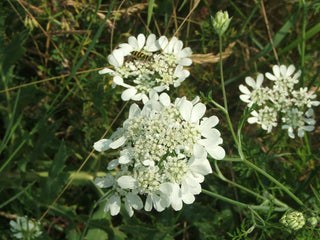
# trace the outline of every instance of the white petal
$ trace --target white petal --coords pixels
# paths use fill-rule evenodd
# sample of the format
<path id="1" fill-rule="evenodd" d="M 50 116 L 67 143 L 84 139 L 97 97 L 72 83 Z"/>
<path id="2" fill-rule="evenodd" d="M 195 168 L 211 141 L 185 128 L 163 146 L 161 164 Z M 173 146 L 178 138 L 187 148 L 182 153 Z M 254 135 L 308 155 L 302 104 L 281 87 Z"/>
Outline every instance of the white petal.
<path id="1" fill-rule="evenodd" d="M 159 212 L 163 211 L 166 208 L 170 205 L 169 199 L 164 195 L 161 196 L 161 197 L 155 194 L 152 194 L 151 197 L 153 204 L 154 208 Z"/>
<path id="2" fill-rule="evenodd" d="M 280 68 L 280 72 L 282 76 L 287 77 L 287 67 L 285 65 L 281 65 Z"/>
<path id="3" fill-rule="evenodd" d="M 108 62 L 112 65 L 116 67 L 119 67 L 123 65 L 124 59 L 123 52 L 119 49 L 117 49 L 113 51 L 108 57 Z"/>
<path id="4" fill-rule="evenodd" d="M 253 88 L 257 88 L 255 87 L 256 85 L 256 83 L 254 79 L 250 77 L 246 77 L 245 80 L 245 81 L 247 84 L 249 86 Z"/>
<path id="5" fill-rule="evenodd" d="M 156 40 L 156 38 L 155 34 L 150 34 L 147 39 L 146 43 L 146 47 L 145 45 L 144 49 L 150 52 L 154 52 L 160 50 L 160 48 L 161 48 L 159 44 Z"/>
<path id="6" fill-rule="evenodd" d="M 239 86 L 239 90 L 243 93 L 249 95 L 251 94 L 250 90 L 244 85 L 240 84 Z"/>
<path id="7" fill-rule="evenodd" d="M 113 78 L 113 82 L 114 84 L 122 86 L 124 83 L 123 78 L 120 77 L 120 76 L 116 76 Z"/>
<path id="8" fill-rule="evenodd" d="M 130 176 L 121 176 L 121 177 L 117 179 L 117 182 L 121 188 L 126 189 L 134 189 L 137 183 L 137 180 Z"/>
<path id="9" fill-rule="evenodd" d="M 167 182 L 160 185 L 160 191 L 164 193 L 165 195 L 169 197 L 169 200 L 171 205 L 174 210 L 178 211 L 182 209 L 182 204 L 180 188 L 178 184 L 174 183 L 169 183 Z"/>
<path id="10" fill-rule="evenodd" d="M 130 88 L 126 89 L 122 94 L 121 97 L 123 101 L 127 101 L 131 99 L 137 92 L 137 89 L 135 88 Z"/>
<path id="11" fill-rule="evenodd" d="M 290 76 L 294 73 L 295 69 L 294 65 L 291 64 L 288 68 L 287 71 L 287 76 Z"/>
<path id="12" fill-rule="evenodd" d="M 134 49 L 133 48 L 130 44 L 126 43 L 123 43 L 119 45 L 119 47 L 122 51 L 124 56 L 131 55 L 131 53 Z"/>
<path id="13" fill-rule="evenodd" d="M 181 50 L 183 51 L 180 52 L 180 56 L 184 58 L 187 58 L 192 55 L 192 51 L 190 47 L 187 47 Z"/>
<path id="14" fill-rule="evenodd" d="M 188 204 L 192 204 L 195 200 L 195 198 L 193 194 L 188 191 L 183 191 L 183 184 L 182 186 L 182 190 L 181 188 L 182 195 L 182 199 L 184 203 Z"/>
<path id="15" fill-rule="evenodd" d="M 122 136 L 121 137 L 109 144 L 110 148 L 115 149 L 123 145 L 126 141 L 127 140 L 126 137 Z"/>
<path id="16" fill-rule="evenodd" d="M 195 144 L 193 148 L 193 153 L 195 158 L 206 158 L 207 156 L 206 151 L 203 146 L 199 144 Z"/>
<path id="17" fill-rule="evenodd" d="M 180 113 L 181 115 L 184 120 L 189 121 L 191 116 L 191 112 L 193 107 L 192 103 L 189 101 L 184 99 L 181 103 L 180 108 L 179 107 Z"/>
<path id="18" fill-rule="evenodd" d="M 138 50 L 141 50 L 143 47 L 145 43 L 146 39 L 145 35 L 141 33 L 141 34 L 138 35 L 137 40 L 138 46 Z"/>
<path id="19" fill-rule="evenodd" d="M 209 154 L 215 159 L 218 160 L 222 160 L 225 156 L 225 150 L 220 146 L 214 146 L 216 147 L 206 148 L 206 149 Z"/>
<path id="20" fill-rule="evenodd" d="M 301 70 L 298 71 L 298 73 L 297 71 L 293 77 L 295 79 L 299 78 L 301 74 Z"/>
<path id="21" fill-rule="evenodd" d="M 240 100 L 241 100 L 246 103 L 251 103 L 250 96 L 248 95 L 241 95 L 239 96 Z M 250 107 L 251 107 L 252 104 L 251 104 L 249 105 L 247 106 Z"/>
<path id="22" fill-rule="evenodd" d="M 161 36 L 158 40 L 159 46 L 160 44 L 161 49 L 163 49 L 167 46 L 168 42 L 168 40 L 166 36 Z"/>
<path id="23" fill-rule="evenodd" d="M 278 79 L 280 76 L 280 67 L 278 65 L 274 65 L 272 69 L 273 69 L 273 72 L 276 78 Z"/>
<path id="24" fill-rule="evenodd" d="M 135 194 L 131 193 L 128 193 L 126 196 L 125 202 L 125 206 L 128 213 L 131 218 L 133 214 L 133 209 L 139 210 L 140 209 L 144 206 L 143 205 L 141 198 Z"/>
<path id="25" fill-rule="evenodd" d="M 210 116 L 212 117 L 207 118 L 201 122 L 200 126 L 200 130 L 201 132 L 203 131 L 207 131 L 207 130 L 212 128 L 216 126 L 219 122 L 219 121 L 218 117 L 214 116 Z"/>
<path id="26" fill-rule="evenodd" d="M 152 204 L 151 194 L 148 194 L 148 195 L 145 202 L 144 210 L 147 211 L 151 211 L 152 210 L 153 202 Z"/>
<path id="27" fill-rule="evenodd" d="M 183 42 L 180 40 L 178 40 L 174 45 L 174 53 L 176 54 L 180 54 L 180 53 L 182 50 L 183 46 Z"/>
<path id="28" fill-rule="evenodd" d="M 100 152 L 105 151 L 109 149 L 110 149 L 110 145 L 112 142 L 112 140 L 108 139 L 102 139 L 94 143 L 94 149 Z"/>
<path id="29" fill-rule="evenodd" d="M 171 105 L 169 104 L 171 104 L 169 95 L 165 93 L 162 93 L 159 98 L 159 100 L 163 105 L 167 107 Z"/>
<path id="30" fill-rule="evenodd" d="M 192 60 L 189 58 L 183 58 L 179 60 L 178 63 L 179 65 L 184 66 L 190 66 L 192 64 Z"/>
<path id="31" fill-rule="evenodd" d="M 201 176 L 203 177 L 197 178 L 198 177 L 193 174 L 192 175 L 188 175 L 188 176 L 182 183 L 182 185 L 185 185 L 182 188 L 186 189 L 182 191 L 188 190 L 190 193 L 195 194 L 197 195 L 201 193 L 201 184 L 199 183 L 203 182 L 204 178 L 202 174 Z"/>
<path id="32" fill-rule="evenodd" d="M 110 161 L 108 164 L 107 170 L 112 170 L 116 168 L 116 166 L 117 168 L 119 164 L 119 160 L 117 159 L 113 159 L 115 160 Z"/>
<path id="33" fill-rule="evenodd" d="M 201 132 L 202 136 L 209 139 L 213 141 L 217 141 L 214 139 L 216 139 L 220 138 L 220 134 L 221 135 L 219 131 L 217 129 L 213 128 L 209 129 L 206 129 L 208 130 Z"/>
<path id="34" fill-rule="evenodd" d="M 272 74 L 267 72 L 266 74 L 265 72 L 265 76 L 269 79 L 274 81 L 278 79 L 273 75 Z"/>
<path id="35" fill-rule="evenodd" d="M 115 72 L 113 70 L 108 68 L 105 68 L 101 70 L 97 73 L 102 74 L 111 74 Z"/>
<path id="36" fill-rule="evenodd" d="M 201 97 L 197 96 L 191 101 L 193 105 L 194 105 L 200 101 L 200 98 Z"/>
<path id="37" fill-rule="evenodd" d="M 131 159 L 128 155 L 124 155 L 120 157 L 119 158 L 119 163 L 122 164 L 126 164 L 130 162 L 131 160 Z"/>
<path id="38" fill-rule="evenodd" d="M 133 50 L 137 50 L 138 51 L 140 50 L 137 38 L 133 36 L 131 36 L 128 38 L 128 42 L 131 47 L 132 45 Z"/>
<path id="39" fill-rule="evenodd" d="M 129 111 L 129 119 L 131 118 L 135 118 L 137 116 L 141 113 L 141 111 L 138 105 L 134 103 L 134 104 L 131 105 Z"/>
<path id="40" fill-rule="evenodd" d="M 198 173 L 202 175 L 206 175 L 212 173 L 212 169 L 208 160 L 209 159 L 203 158 L 191 158 L 190 161 L 190 167 L 192 171 Z"/>
<path id="41" fill-rule="evenodd" d="M 315 128 L 315 126 L 304 126 L 303 129 L 304 130 L 309 132 L 314 130 Z M 302 136 L 303 136 L 303 135 L 302 134 Z"/>
<path id="42" fill-rule="evenodd" d="M 193 108 L 191 112 L 191 116 L 190 121 L 196 123 L 201 119 L 199 118 L 202 118 L 205 113 L 206 109 L 206 106 L 204 104 L 200 103 L 199 103 L 197 104 L 193 107 Z"/>
<path id="43" fill-rule="evenodd" d="M 101 177 L 101 178 L 99 177 L 95 178 L 94 182 L 95 184 L 96 185 L 101 188 L 106 188 L 111 187 L 114 183 L 114 179 L 112 175 L 108 175 L 105 177 Z"/>
<path id="44" fill-rule="evenodd" d="M 255 88 L 260 88 L 262 84 L 264 79 L 263 74 L 260 73 L 259 75 L 258 73 L 257 80 Z"/>
<path id="45" fill-rule="evenodd" d="M 119 196 L 115 195 L 113 195 L 113 197 L 112 195 L 108 201 L 107 201 L 104 211 L 106 212 L 110 211 L 110 214 L 113 216 L 117 215 L 118 213 L 119 215 L 121 205 L 121 201 Z"/>

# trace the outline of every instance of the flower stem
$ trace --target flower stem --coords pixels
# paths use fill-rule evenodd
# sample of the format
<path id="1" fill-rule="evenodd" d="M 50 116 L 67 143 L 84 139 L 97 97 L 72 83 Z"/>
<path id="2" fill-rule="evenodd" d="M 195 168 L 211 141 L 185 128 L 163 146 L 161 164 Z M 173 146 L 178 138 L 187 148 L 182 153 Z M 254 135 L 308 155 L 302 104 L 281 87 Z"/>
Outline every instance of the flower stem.
<path id="1" fill-rule="evenodd" d="M 303 202 L 297 197 L 286 187 L 281 183 L 273 177 L 263 170 L 244 158 L 243 157 L 243 162 L 255 170 L 260 173 L 267 178 L 272 182 L 274 183 L 285 192 L 294 200 L 301 206 L 305 207 Z"/>
<path id="2" fill-rule="evenodd" d="M 257 210 L 265 211 L 269 211 L 271 207 L 269 206 L 260 206 L 252 205 L 237 201 L 221 195 L 204 189 L 201 191 L 209 196 L 216 198 L 234 205 L 236 205 L 240 207 L 252 209 Z M 284 208 L 274 207 L 276 208 L 271 208 L 275 211 L 283 212 L 288 210 L 288 208 Z"/>
<path id="3" fill-rule="evenodd" d="M 238 143 L 237 138 L 235 133 L 233 127 L 229 114 L 228 109 L 227 99 L 226 95 L 224 79 L 223 71 L 222 54 L 222 36 L 219 35 L 219 44 L 220 66 L 220 70 L 221 86 L 223 95 L 224 107 L 224 112 L 226 116 L 229 127 L 233 138 L 236 143 L 237 145 Z"/>

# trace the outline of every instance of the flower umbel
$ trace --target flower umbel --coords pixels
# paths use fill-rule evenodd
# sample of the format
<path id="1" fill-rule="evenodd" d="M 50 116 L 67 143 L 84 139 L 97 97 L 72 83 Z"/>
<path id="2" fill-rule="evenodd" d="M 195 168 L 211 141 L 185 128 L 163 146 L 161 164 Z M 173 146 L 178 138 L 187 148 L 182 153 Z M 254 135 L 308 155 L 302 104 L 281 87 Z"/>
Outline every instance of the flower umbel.
<path id="1" fill-rule="evenodd" d="M 300 70 L 295 73 L 295 68 L 293 65 L 287 66 L 283 65 L 279 66 L 275 65 L 273 68 L 273 74 L 269 73 L 264 74 L 266 77 L 273 82 L 273 88 L 261 87 L 264 79 L 263 74 L 259 74 L 256 81 L 250 77 L 245 77 L 246 84 L 252 88 L 251 92 L 247 86 L 241 84 L 239 88 L 241 92 L 240 98 L 242 101 L 247 103 L 248 107 L 254 107 L 254 109 L 251 113 L 252 116 L 247 119 L 250 124 L 256 123 L 261 125 L 263 129 L 270 133 L 273 127 L 275 127 L 279 124 L 282 129 L 286 129 L 290 138 L 295 138 L 295 133 L 296 129 L 299 137 L 303 137 L 305 132 L 306 131 L 314 131 L 315 120 L 313 118 L 313 111 L 312 107 L 320 105 L 320 102 L 316 100 L 316 94 L 311 91 L 309 93 L 307 88 L 294 89 L 295 85 L 299 82 Z"/>
<path id="2" fill-rule="evenodd" d="M 154 34 L 150 34 L 147 38 L 143 34 L 139 34 L 137 38 L 133 36 L 129 37 L 128 43 L 123 43 L 108 56 L 109 63 L 113 66 L 114 70 L 107 68 L 102 69 L 99 73 L 102 74 L 110 74 L 113 78 L 113 86 L 118 85 L 128 88 L 122 93 L 122 98 L 124 101 L 133 100 L 147 102 L 149 93 L 152 91 L 161 92 L 168 89 L 172 85 L 177 88 L 190 74 L 188 70 L 184 69 L 185 66 L 189 66 L 193 63 L 189 57 L 193 54 L 189 47 L 183 49 L 183 42 L 174 37 L 169 41 L 165 36 L 161 36 L 158 40 Z"/>
<path id="3" fill-rule="evenodd" d="M 206 108 L 204 104 L 198 103 L 199 97 L 190 102 L 185 97 L 176 99 L 172 104 L 169 97 L 165 92 L 160 95 L 154 92 L 141 110 L 135 103 L 131 105 L 128 119 L 124 122 L 123 127 L 118 129 L 109 139 L 100 140 L 93 145 L 97 151 L 105 151 L 109 149 L 120 149 L 120 157 L 109 163 L 108 170 L 113 170 L 117 168 L 115 176 L 108 175 L 104 178 L 96 178 L 95 183 L 100 187 L 112 187 L 114 194 L 107 202 L 105 210 L 110 211 L 111 215 L 117 215 L 120 210 L 121 199 L 125 198 L 125 205 L 129 215 L 133 216 L 133 209 L 140 209 L 144 206 L 145 211 L 150 211 L 153 207 L 159 212 L 170 206 L 175 210 L 181 210 L 183 203 L 190 204 L 194 202 L 195 196 L 201 192 L 201 184 L 204 180 L 204 176 L 212 172 L 211 167 L 207 158 L 207 154 L 218 160 L 223 159 L 225 155 L 225 151 L 220 145 L 223 141 L 218 130 L 214 128 L 218 123 L 219 119 L 215 116 L 203 118 Z"/>
<path id="4" fill-rule="evenodd" d="M 38 239 L 38 238 L 42 233 L 38 224 L 27 218 L 29 217 L 26 216 L 22 216 L 24 217 L 19 217 L 15 220 L 17 221 L 11 220 L 10 223 L 11 229 L 10 229 L 13 234 L 14 237 L 18 239 Z"/>

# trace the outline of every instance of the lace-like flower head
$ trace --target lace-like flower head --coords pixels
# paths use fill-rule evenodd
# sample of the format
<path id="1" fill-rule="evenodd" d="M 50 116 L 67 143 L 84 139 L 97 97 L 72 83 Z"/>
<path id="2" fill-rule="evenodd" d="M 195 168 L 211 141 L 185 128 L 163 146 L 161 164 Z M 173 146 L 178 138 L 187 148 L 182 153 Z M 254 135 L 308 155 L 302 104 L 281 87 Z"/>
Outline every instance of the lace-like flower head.
<path id="1" fill-rule="evenodd" d="M 19 217 L 15 220 L 17 221 L 11 220 L 9 224 L 10 224 L 11 229 L 10 229 L 13 234 L 13 237 L 19 239 L 39 239 L 39 237 L 42 233 L 38 224 L 31 220 L 26 216 L 22 216 L 24 217 Z"/>
<path id="2" fill-rule="evenodd" d="M 122 94 L 122 98 L 124 101 L 133 100 L 146 102 L 150 91 L 162 92 L 169 89 L 170 85 L 177 87 L 191 74 L 184 67 L 193 64 L 189 57 L 193 54 L 189 47 L 183 49 L 183 42 L 174 37 L 169 41 L 165 36 L 161 36 L 158 40 L 154 34 L 150 34 L 147 38 L 143 34 L 139 34 L 137 37 L 131 36 L 128 39 L 128 43 L 123 43 L 108 56 L 109 63 L 113 66 L 114 70 L 107 68 L 102 69 L 99 73 L 102 74 L 109 74 L 113 76 L 113 86 L 118 85 L 127 88 Z"/>
<path id="3" fill-rule="evenodd" d="M 273 82 L 273 88 L 263 87 L 262 84 L 264 79 L 263 74 L 259 74 L 256 81 L 250 77 L 246 77 L 245 82 L 253 89 L 250 91 L 247 86 L 241 84 L 239 88 L 241 92 L 240 98 L 242 101 L 247 103 L 248 107 L 252 107 L 255 103 L 257 109 L 251 112 L 252 116 L 247 119 L 250 124 L 256 123 L 261 125 L 263 129 L 270 133 L 273 127 L 276 127 L 280 121 L 281 129 L 287 129 L 289 137 L 294 138 L 295 136 L 294 131 L 297 130 L 299 137 L 303 137 L 305 131 L 313 131 L 315 122 L 313 118 L 313 112 L 312 107 L 320 105 L 320 102 L 315 100 L 317 95 L 310 91 L 309 93 L 307 88 L 294 89 L 295 85 L 299 82 L 299 78 L 301 74 L 300 70 L 295 73 L 295 68 L 293 65 L 287 66 L 283 65 L 279 66 L 275 65 L 273 68 L 273 74 L 269 73 L 264 74 L 266 77 Z"/>
<path id="4" fill-rule="evenodd" d="M 141 110 L 135 103 L 131 105 L 128 119 L 124 122 L 123 127 L 118 129 L 109 139 L 100 140 L 93 145 L 97 151 L 105 151 L 109 149 L 120 149 L 120 156 L 109 163 L 108 170 L 117 169 L 115 176 L 109 175 L 104 178 L 96 178 L 95 183 L 100 187 L 113 187 L 114 195 L 108 200 L 105 210 L 110 211 L 112 215 L 117 215 L 120 209 L 121 198 L 125 198 L 125 205 L 129 215 L 133 216 L 133 209 L 140 209 L 144 206 L 145 211 L 150 211 L 153 207 L 159 212 L 170 206 L 179 211 L 184 203 L 191 204 L 195 199 L 194 195 L 201 193 L 201 187 L 200 183 L 204 181 L 204 176 L 212 172 L 211 167 L 207 158 L 207 154 L 216 159 L 223 159 L 225 155 L 224 149 L 219 145 L 223 142 L 219 132 L 215 127 L 218 123 L 218 117 L 203 118 L 206 108 L 204 104 L 198 102 L 200 98 L 190 101 L 185 98 L 179 98 L 172 104 L 169 97 L 165 92 L 159 95 L 155 92 Z"/>

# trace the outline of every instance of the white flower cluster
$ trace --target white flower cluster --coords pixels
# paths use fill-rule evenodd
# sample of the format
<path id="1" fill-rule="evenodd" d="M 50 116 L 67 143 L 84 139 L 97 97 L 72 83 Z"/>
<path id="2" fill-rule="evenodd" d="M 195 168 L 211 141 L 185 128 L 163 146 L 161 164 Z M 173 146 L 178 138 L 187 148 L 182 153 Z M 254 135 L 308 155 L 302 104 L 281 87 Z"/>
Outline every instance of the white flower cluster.
<path id="1" fill-rule="evenodd" d="M 98 72 L 101 74 L 110 74 L 113 78 L 113 86 L 118 85 L 128 88 L 122 93 L 122 100 L 127 101 L 131 99 L 133 100 L 147 102 L 149 92 L 153 90 L 159 93 L 165 90 L 168 90 L 170 85 L 177 87 L 191 74 L 183 67 L 192 65 L 192 61 L 189 57 L 193 54 L 189 47 L 183 48 L 183 42 L 174 37 L 169 41 L 166 36 L 161 36 L 158 40 L 154 34 L 150 34 L 147 38 L 142 34 L 138 34 L 137 38 L 131 35 L 128 39 L 128 43 L 123 43 L 108 56 L 108 61 L 113 67 L 113 69 L 105 68 Z"/>
<path id="2" fill-rule="evenodd" d="M 165 93 L 159 95 L 153 92 L 141 110 L 136 103 L 131 105 L 128 119 L 123 123 L 123 127 L 117 129 L 109 139 L 102 139 L 94 144 L 94 149 L 100 152 L 110 149 L 120 149 L 120 157 L 113 160 L 108 164 L 108 170 L 114 170 L 115 174 L 95 179 L 95 184 L 102 188 L 113 188 L 113 194 L 108 200 L 105 207 L 105 211 L 110 211 L 111 215 L 115 215 L 119 213 L 122 199 L 124 199 L 126 209 L 131 217 L 134 209 L 144 209 L 149 212 L 153 208 L 160 212 L 171 206 L 175 210 L 181 210 L 183 203 L 190 204 L 194 202 L 195 196 L 201 192 L 201 184 L 204 180 L 204 176 L 212 172 L 210 164 L 207 158 L 208 153 L 216 160 L 224 159 L 225 151 L 220 145 L 223 141 L 218 130 L 214 128 L 218 123 L 219 119 L 215 116 L 204 118 L 206 108 L 204 104 L 198 102 L 199 96 L 191 102 L 185 98 L 178 98 L 172 103 L 169 96 Z"/>
<path id="3" fill-rule="evenodd" d="M 296 68 L 292 65 L 288 66 L 282 65 L 281 66 L 275 65 L 273 68 L 273 74 L 267 72 L 264 76 L 273 82 L 272 88 L 262 86 L 264 78 L 263 74 L 258 74 L 256 81 L 250 77 L 246 77 L 245 81 L 247 85 L 251 87 L 251 91 L 245 86 L 241 84 L 239 88 L 242 93 L 243 94 L 239 96 L 242 101 L 247 103 L 248 107 L 255 105 L 258 109 L 251 111 L 252 116 L 248 118 L 248 122 L 251 124 L 255 123 L 260 124 L 263 129 L 270 133 L 273 127 L 278 126 L 278 119 L 281 119 L 281 125 L 282 129 L 287 129 L 290 138 L 295 138 L 295 133 L 293 132 L 297 129 L 299 138 L 304 136 L 304 131 L 314 131 L 315 120 L 313 118 L 313 106 L 318 106 L 320 102 L 315 100 L 316 96 L 313 92 L 308 92 L 308 88 L 301 88 L 298 90 L 293 89 L 298 82 L 301 74 L 300 70 L 294 74 Z"/>
<path id="4" fill-rule="evenodd" d="M 19 239 L 39 239 L 39 237 L 42 233 L 41 229 L 40 231 L 40 226 L 36 223 L 29 219 L 28 218 L 27 216 L 22 216 L 24 217 L 19 217 L 15 220 L 17 221 L 11 220 L 10 223 L 11 229 L 10 229 L 13 234 L 13 237 Z"/>

